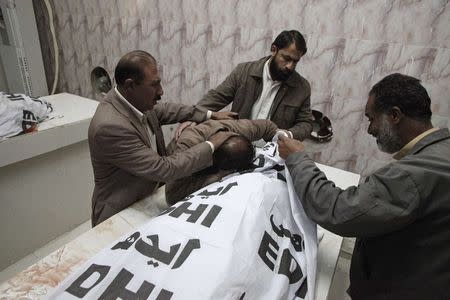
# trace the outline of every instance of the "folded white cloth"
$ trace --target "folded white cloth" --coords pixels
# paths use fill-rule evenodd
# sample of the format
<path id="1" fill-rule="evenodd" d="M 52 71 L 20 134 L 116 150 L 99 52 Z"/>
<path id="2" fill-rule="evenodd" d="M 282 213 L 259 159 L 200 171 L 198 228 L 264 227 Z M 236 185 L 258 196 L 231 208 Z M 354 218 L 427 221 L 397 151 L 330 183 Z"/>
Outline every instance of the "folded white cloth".
<path id="1" fill-rule="evenodd" d="M 32 131 L 38 123 L 44 120 L 48 117 L 49 113 L 53 111 L 52 105 L 48 102 L 44 100 L 36 98 L 33 98 L 23 94 L 9 94 L 4 92 L 0 92 L 0 139 L 11 137 L 24 132 Z"/>

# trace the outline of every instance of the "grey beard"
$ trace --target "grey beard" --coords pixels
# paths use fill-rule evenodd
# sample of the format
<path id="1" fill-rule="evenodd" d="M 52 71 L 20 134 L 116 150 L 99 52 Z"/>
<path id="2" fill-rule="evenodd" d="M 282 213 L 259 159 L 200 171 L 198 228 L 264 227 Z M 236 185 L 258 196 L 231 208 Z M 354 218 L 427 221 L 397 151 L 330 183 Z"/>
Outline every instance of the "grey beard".
<path id="1" fill-rule="evenodd" d="M 394 153 L 399 151 L 403 146 L 400 137 L 396 131 L 392 127 L 388 122 L 384 116 L 382 120 L 382 125 L 377 136 L 377 144 L 379 149 L 384 152 L 389 153 Z"/>

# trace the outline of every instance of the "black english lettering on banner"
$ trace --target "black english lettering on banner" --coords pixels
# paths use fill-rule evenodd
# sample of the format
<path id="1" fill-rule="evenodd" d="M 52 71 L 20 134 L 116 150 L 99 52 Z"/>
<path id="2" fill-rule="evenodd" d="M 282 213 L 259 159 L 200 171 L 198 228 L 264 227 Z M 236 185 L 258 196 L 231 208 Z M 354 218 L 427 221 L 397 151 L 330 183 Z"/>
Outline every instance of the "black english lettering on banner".
<path id="1" fill-rule="evenodd" d="M 106 289 L 98 299 L 104 300 L 111 299 L 147 299 L 150 295 L 154 289 L 155 285 L 144 280 L 136 293 L 125 288 L 134 276 L 131 272 L 123 268 Z"/>
<path id="2" fill-rule="evenodd" d="M 231 182 L 233 183 L 229 183 L 226 187 L 222 186 L 213 191 L 208 191 L 208 189 L 206 189 L 200 192 L 200 193 L 196 195 L 199 196 L 203 199 L 206 199 L 210 197 L 210 196 L 223 195 L 227 193 L 233 186 L 238 186 L 238 183 L 236 182 Z"/>
<path id="3" fill-rule="evenodd" d="M 188 209 L 191 205 L 193 203 L 189 202 L 184 202 L 173 210 L 173 211 L 169 213 L 169 216 L 177 218 L 184 214 L 190 215 L 186 221 L 191 223 L 195 223 L 200 217 L 209 205 L 205 204 L 199 204 L 196 209 L 192 210 Z"/>
<path id="4" fill-rule="evenodd" d="M 222 207 L 215 205 L 213 205 L 209 212 L 202 222 L 201 225 L 210 228 L 212 224 L 222 209 Z"/>
<path id="5" fill-rule="evenodd" d="M 308 290 L 307 285 L 307 279 L 302 272 L 301 267 L 293 256 L 288 249 L 283 249 L 281 256 L 280 263 L 278 269 L 277 274 L 285 275 L 289 279 L 289 283 L 292 284 L 296 283 L 303 278 L 303 279 L 303 281 L 298 289 L 295 294 L 298 297 L 304 299 Z M 278 257 L 279 246 L 275 240 L 265 231 L 263 236 L 261 242 L 258 252 L 259 256 L 270 270 L 274 271 L 275 267 L 275 263 Z M 293 265 L 294 267 L 293 271 L 291 271 Z M 277 252 L 273 251 L 274 248 Z"/>
<path id="6" fill-rule="evenodd" d="M 140 236 L 140 232 L 136 232 L 134 233 L 125 239 L 125 241 L 118 242 L 118 243 L 111 248 L 111 250 L 115 250 L 120 249 L 126 250 L 129 249 Z"/>
<path id="7" fill-rule="evenodd" d="M 307 279 L 307 277 L 305 277 L 302 283 L 296 293 L 295 296 L 303 299 L 305 298 L 308 290 Z"/>
<path id="8" fill-rule="evenodd" d="M 89 268 L 78 277 L 65 291 L 78 298 L 82 298 L 93 288 L 105 278 L 110 269 L 110 266 L 106 266 L 102 265 L 92 264 Z M 87 287 L 84 283 L 94 274 L 99 274 L 97 279 L 91 286 Z"/>
<path id="9" fill-rule="evenodd" d="M 279 228 L 275 225 L 273 219 L 273 215 L 271 215 L 270 218 L 271 225 L 274 232 L 280 237 L 288 237 L 291 241 L 291 243 L 297 252 L 301 252 L 302 251 L 304 246 L 303 244 L 303 240 L 301 236 L 297 234 L 292 234 L 289 230 L 284 228 L 282 224 L 279 225 Z"/>
<path id="10" fill-rule="evenodd" d="M 300 266 L 293 256 L 291 254 L 289 250 L 290 249 L 284 249 L 281 258 L 278 274 L 281 274 L 287 276 L 289 280 L 289 283 L 292 284 L 297 282 L 303 277 L 303 273 Z M 291 269 L 294 264 L 295 269 L 292 272 Z"/>
<path id="11" fill-rule="evenodd" d="M 268 267 L 273 271 L 274 269 L 274 262 L 275 262 L 277 258 L 277 253 L 271 248 L 273 248 L 278 251 L 279 247 L 275 240 L 265 231 L 259 248 L 258 253 L 261 258 Z M 268 257 L 268 256 L 272 257 L 273 261 Z"/>
<path id="12" fill-rule="evenodd" d="M 166 265 L 169 265 L 177 254 L 180 248 L 181 243 L 170 246 L 169 251 L 164 251 L 159 248 L 159 235 L 150 235 L 146 237 L 151 241 L 151 244 L 146 243 L 142 238 L 137 241 L 135 245 L 136 250 L 143 255 L 151 259 L 149 260 L 147 264 L 157 268 L 161 262 Z M 172 268 L 173 269 L 179 268 L 186 260 L 195 249 L 200 249 L 200 239 L 190 239 L 187 243 L 183 248 L 180 254 L 176 260 Z"/>
<path id="13" fill-rule="evenodd" d="M 210 228 L 222 209 L 223 208 L 217 205 L 203 204 L 199 204 L 196 209 L 187 209 L 194 203 L 186 201 L 186 202 L 181 203 L 178 207 L 174 206 L 170 207 L 160 214 L 161 215 L 167 214 L 172 217 L 178 218 L 185 214 L 189 215 L 186 221 L 192 223 L 196 223 L 200 218 L 204 214 L 208 207 L 210 208 L 206 215 L 202 220 L 201 225 Z"/>

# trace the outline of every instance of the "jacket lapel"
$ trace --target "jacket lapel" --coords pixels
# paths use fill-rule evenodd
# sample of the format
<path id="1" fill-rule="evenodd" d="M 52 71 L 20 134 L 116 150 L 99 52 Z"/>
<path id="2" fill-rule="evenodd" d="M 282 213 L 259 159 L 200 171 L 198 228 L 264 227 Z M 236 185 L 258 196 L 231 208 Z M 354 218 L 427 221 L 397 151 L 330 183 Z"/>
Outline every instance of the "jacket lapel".
<path id="1" fill-rule="evenodd" d="M 160 156 L 167 156 L 167 152 L 166 150 L 164 138 L 160 124 L 158 119 L 154 111 L 152 110 L 145 113 L 150 126 L 152 130 L 155 135 L 156 144 L 157 148 L 157 151 Z"/>
<path id="2" fill-rule="evenodd" d="M 279 89 L 275 97 L 269 112 L 269 118 L 271 118 L 274 113 L 277 109 L 287 90 L 288 90 L 288 86 L 286 84 L 282 84 Z"/>
<path id="3" fill-rule="evenodd" d="M 246 99 L 250 99 L 252 101 L 246 102 L 249 104 L 246 106 L 245 113 L 240 117 L 243 118 L 250 118 L 251 116 L 251 112 L 254 104 L 260 96 L 262 92 L 263 86 L 263 78 L 262 80 L 264 65 L 269 58 L 270 60 L 270 55 L 259 60 L 257 64 L 255 66 L 250 72 L 250 76 L 253 78 L 254 82 L 254 87 L 250 88 L 251 92 L 250 97 Z"/>
<path id="4" fill-rule="evenodd" d="M 295 70 L 292 75 L 284 82 L 282 84 L 279 89 L 279 90 L 276 95 L 270 110 L 269 115 L 271 118 L 275 112 L 278 108 L 281 102 L 289 88 L 293 87 L 294 88 L 300 84 L 300 76 Z"/>
<path id="5" fill-rule="evenodd" d="M 111 97 L 105 97 L 105 99 L 109 99 L 111 104 L 114 106 L 117 111 L 130 121 L 130 122 L 140 135 L 145 144 L 150 147 L 151 146 L 147 130 L 142 123 L 138 118 L 134 112 L 119 98 L 114 89 L 113 89 L 108 93 L 112 93 Z"/>

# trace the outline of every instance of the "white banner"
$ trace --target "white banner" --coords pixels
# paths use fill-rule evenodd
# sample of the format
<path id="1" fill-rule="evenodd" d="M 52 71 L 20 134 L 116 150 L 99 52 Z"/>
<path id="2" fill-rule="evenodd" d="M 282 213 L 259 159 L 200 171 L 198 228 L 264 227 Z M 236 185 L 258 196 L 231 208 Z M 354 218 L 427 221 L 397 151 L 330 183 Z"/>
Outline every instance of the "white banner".
<path id="1" fill-rule="evenodd" d="M 214 183 L 187 197 L 185 201 L 177 203 L 144 225 L 114 243 L 91 259 L 53 291 L 50 299 L 256 299 L 314 299 L 317 244 L 316 226 L 306 216 L 292 187 L 291 179 L 276 153 L 276 143 L 269 143 L 258 154 L 255 163 L 258 167 L 252 172 L 230 176 L 220 182 Z"/>

